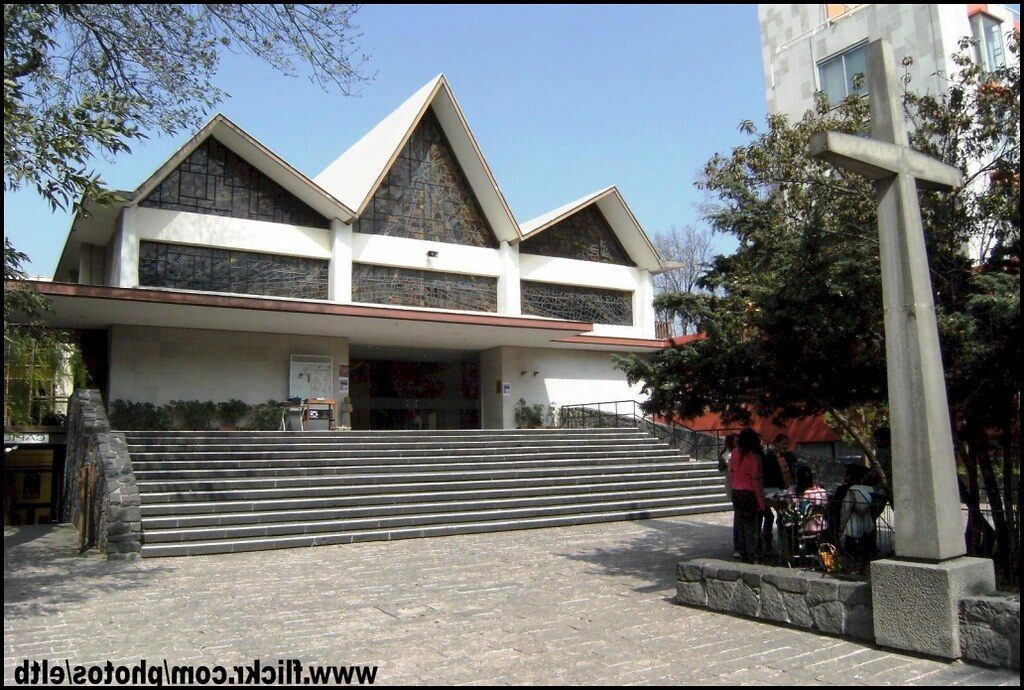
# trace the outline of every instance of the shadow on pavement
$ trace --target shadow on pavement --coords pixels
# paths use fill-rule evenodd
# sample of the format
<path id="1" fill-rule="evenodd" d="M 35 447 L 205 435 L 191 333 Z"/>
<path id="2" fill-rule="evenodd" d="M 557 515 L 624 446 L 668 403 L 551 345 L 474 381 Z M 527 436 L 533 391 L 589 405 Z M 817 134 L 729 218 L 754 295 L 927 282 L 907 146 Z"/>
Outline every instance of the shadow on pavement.
<path id="1" fill-rule="evenodd" d="M 152 577 L 171 569 L 159 566 L 145 565 L 138 561 L 109 561 L 95 550 L 82 554 L 77 551 L 77 530 L 72 524 L 4 527 L 4 621 L 59 612 L 64 605 L 84 601 L 99 593 L 114 591 L 120 592 L 145 587 Z"/>
<path id="2" fill-rule="evenodd" d="M 594 568 L 591 573 L 630 578 L 636 582 L 635 592 L 658 592 L 675 589 L 676 565 L 679 561 L 703 557 L 731 559 L 732 544 L 731 513 L 714 515 L 713 521 L 699 518 L 690 520 L 680 518 L 643 520 L 634 523 L 645 530 L 638 537 L 624 544 L 570 553 L 558 554 L 563 557 L 592 564 Z"/>

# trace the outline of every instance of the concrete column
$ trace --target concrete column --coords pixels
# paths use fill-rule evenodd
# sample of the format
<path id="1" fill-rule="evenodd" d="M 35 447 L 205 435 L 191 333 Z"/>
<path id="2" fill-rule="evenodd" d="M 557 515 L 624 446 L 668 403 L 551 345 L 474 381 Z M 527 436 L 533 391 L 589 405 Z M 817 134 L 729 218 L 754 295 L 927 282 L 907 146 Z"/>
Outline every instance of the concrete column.
<path id="1" fill-rule="evenodd" d="M 640 332 L 642 337 L 654 339 L 656 330 L 656 317 L 653 305 L 654 293 L 653 275 L 649 271 L 642 269 L 636 269 L 638 276 L 638 287 L 634 295 L 634 325 Z"/>
<path id="2" fill-rule="evenodd" d="M 522 381 L 517 368 L 519 364 L 515 349 L 508 347 L 497 347 L 481 352 L 480 362 L 482 427 L 486 429 L 510 429 L 515 427 L 514 418 L 515 401 L 522 395 Z M 503 384 L 511 385 L 511 395 L 506 397 L 503 392 Z"/>
<path id="3" fill-rule="evenodd" d="M 333 369 L 332 375 L 333 397 L 335 401 L 335 426 L 350 425 L 351 421 L 350 417 L 343 414 L 344 400 L 350 393 L 343 395 L 340 390 L 340 381 L 341 367 L 349 367 L 349 340 L 345 338 L 331 338 L 329 342 Z M 351 385 L 351 379 L 349 374 L 349 388 Z"/>
<path id="4" fill-rule="evenodd" d="M 329 278 L 328 299 L 337 302 L 352 303 L 352 277 L 353 235 L 352 226 L 334 218 L 331 223 L 332 255 L 329 266 Z"/>
<path id="5" fill-rule="evenodd" d="M 119 221 L 119 227 L 112 241 L 112 254 L 110 284 L 115 287 L 132 288 L 139 286 L 139 249 L 140 245 L 137 224 L 138 207 L 129 206 L 122 211 Z"/>
<path id="6" fill-rule="evenodd" d="M 497 286 L 498 294 L 498 313 L 513 315 L 521 315 L 520 269 L 518 245 L 513 246 L 506 241 L 501 241 L 499 248 L 501 263 L 501 273 L 498 278 Z"/>

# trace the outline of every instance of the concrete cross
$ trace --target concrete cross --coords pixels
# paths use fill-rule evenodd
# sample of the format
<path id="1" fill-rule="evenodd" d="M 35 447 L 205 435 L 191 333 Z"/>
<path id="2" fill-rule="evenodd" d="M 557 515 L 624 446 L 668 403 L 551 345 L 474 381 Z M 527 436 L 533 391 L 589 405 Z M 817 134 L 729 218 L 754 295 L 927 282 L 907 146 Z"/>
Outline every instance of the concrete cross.
<path id="1" fill-rule="evenodd" d="M 947 399 L 930 275 L 918 197 L 918 187 L 945 190 L 962 186 L 961 171 L 909 148 L 901 100 L 896 91 L 895 63 L 887 41 L 876 40 L 867 46 L 867 67 L 872 139 L 826 131 L 811 138 L 811 155 L 871 179 L 874 184 L 877 198 L 889 399 L 892 441 L 894 503 L 897 525 L 896 556 L 937 562 L 966 554 Z"/>

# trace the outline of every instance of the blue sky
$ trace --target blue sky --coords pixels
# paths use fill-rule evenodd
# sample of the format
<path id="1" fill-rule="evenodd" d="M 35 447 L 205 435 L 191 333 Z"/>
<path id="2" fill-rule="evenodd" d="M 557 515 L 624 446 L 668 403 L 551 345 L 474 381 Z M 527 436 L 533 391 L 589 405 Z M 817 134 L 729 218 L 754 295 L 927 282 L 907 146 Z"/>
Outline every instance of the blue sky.
<path id="1" fill-rule="evenodd" d="M 736 127 L 742 119 L 764 120 L 765 106 L 756 6 L 422 6 L 367 5 L 356 16 L 363 34 L 360 43 L 377 78 L 361 88 L 358 98 L 322 91 L 303 77 L 287 78 L 248 58 L 226 55 L 216 83 L 232 95 L 217 108 L 311 178 L 428 80 L 444 71 L 515 216 L 522 221 L 609 184 L 616 184 L 649 234 L 674 226 L 700 223 L 699 207 L 705 196 L 692 186 L 708 157 L 745 141 Z M 31 256 L 30 273 L 51 276 L 70 224 L 70 215 L 51 213 L 46 203 L 30 192 L 5 193 L 4 229 L 17 247 Z M 110 187 L 134 189 L 192 134 L 184 132 L 173 138 L 160 137 L 136 144 L 132 153 L 96 165 Z M 732 243 L 720 237 L 723 250 Z"/>

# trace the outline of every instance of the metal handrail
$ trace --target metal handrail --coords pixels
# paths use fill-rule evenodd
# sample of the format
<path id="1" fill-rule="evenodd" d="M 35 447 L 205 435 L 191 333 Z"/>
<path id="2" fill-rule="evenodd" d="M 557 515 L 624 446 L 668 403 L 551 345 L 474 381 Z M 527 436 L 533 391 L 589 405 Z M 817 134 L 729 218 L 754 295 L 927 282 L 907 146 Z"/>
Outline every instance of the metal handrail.
<path id="1" fill-rule="evenodd" d="M 664 420 L 655 415 L 644 414 L 640 401 L 632 400 L 617 400 L 565 405 L 561 406 L 559 417 L 560 426 L 567 428 L 635 427 L 665 442 L 695 459 L 716 460 L 725 444 L 719 433 L 730 429 L 713 429 L 709 431 L 698 431 L 675 423 L 672 419 Z"/>

